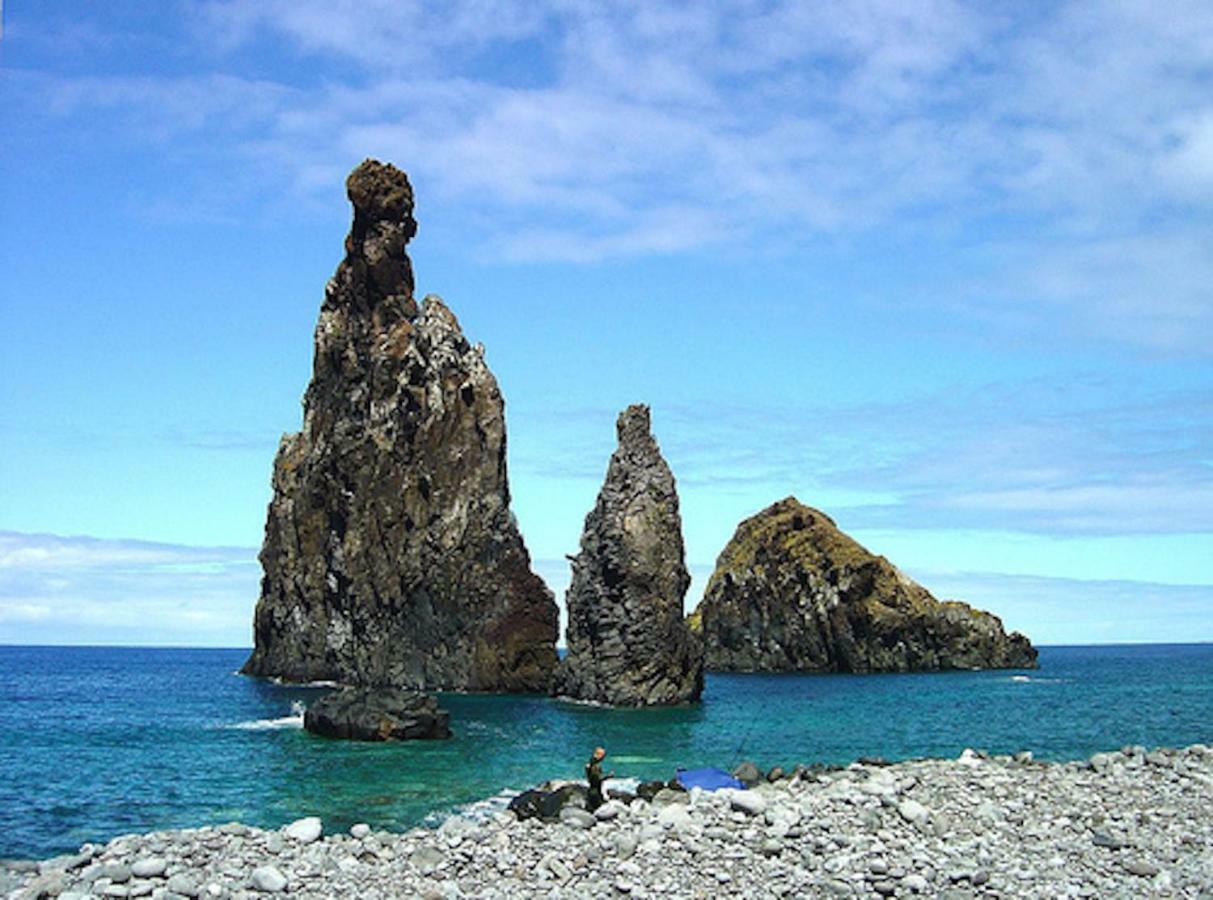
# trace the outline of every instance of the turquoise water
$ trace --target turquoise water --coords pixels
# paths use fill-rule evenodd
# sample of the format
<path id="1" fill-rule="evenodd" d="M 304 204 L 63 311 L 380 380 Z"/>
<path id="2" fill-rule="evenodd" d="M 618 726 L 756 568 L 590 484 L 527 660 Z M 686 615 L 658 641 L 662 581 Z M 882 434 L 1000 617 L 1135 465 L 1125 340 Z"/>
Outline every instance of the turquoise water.
<path id="1" fill-rule="evenodd" d="M 331 829 L 364 820 L 378 827 L 403 828 L 508 788 L 522 788 L 549 777 L 578 777 L 589 748 L 602 743 L 612 752 L 607 765 L 622 776 L 669 778 L 676 765 L 730 767 L 745 757 L 766 766 L 813 762 L 846 763 L 860 756 L 956 756 L 966 745 L 999 753 L 1031 748 L 1039 758 L 1070 759 L 1130 743 L 1173 746 L 1213 741 L 1213 644 L 1042 648 L 1039 671 L 858 676 L 708 675 L 703 705 L 682 709 L 613 711 L 530 697 L 443 695 L 455 735 L 450 741 L 367 746 L 315 738 L 302 731 L 291 708 L 323 691 L 277 685 L 232 674 L 247 654 L 244 650 L 0 647 L 0 857 L 42 857 L 125 832 L 233 821 L 273 827 L 306 814 L 321 815 Z"/>

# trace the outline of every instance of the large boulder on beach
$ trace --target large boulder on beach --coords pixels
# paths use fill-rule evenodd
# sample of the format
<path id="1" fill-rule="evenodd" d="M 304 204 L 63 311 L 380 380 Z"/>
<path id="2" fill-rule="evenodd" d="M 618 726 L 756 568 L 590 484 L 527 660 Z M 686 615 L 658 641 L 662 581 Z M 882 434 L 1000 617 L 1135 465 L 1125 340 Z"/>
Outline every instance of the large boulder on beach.
<path id="1" fill-rule="evenodd" d="M 874 555 L 841 531 L 827 515 L 789 496 L 741 523 L 719 557 L 702 602 L 691 620 L 704 639 L 707 669 L 718 671 L 764 671 L 861 672 L 996 668 L 1036 668 L 1037 652 L 1023 634 L 1005 632 L 1000 618 L 957 601 L 940 601 L 881 556 Z"/>
<path id="2" fill-rule="evenodd" d="M 325 737 L 367 741 L 376 741 L 450 738 L 449 713 L 439 708 L 436 698 L 420 692 L 386 688 L 360 688 L 350 687 L 325 695 L 314 702 L 304 713 L 304 728 L 310 732 Z"/>
<path id="3" fill-rule="evenodd" d="M 550 591 L 536 574 L 509 506 L 504 399 L 480 346 L 468 343 L 454 314 L 434 295 L 416 303 L 412 266 L 405 249 L 416 230 L 412 188 L 404 171 L 368 159 L 350 174 L 346 188 L 353 207 L 353 223 L 345 244 L 346 255 L 327 286 L 316 329 L 313 375 L 305 396 L 303 430 L 283 437 L 274 463 L 273 488 L 260 560 L 264 571 L 254 624 L 255 648 L 242 671 L 296 682 L 321 681 L 428 689 L 545 692 L 556 660 L 557 609 Z"/>
<path id="4" fill-rule="evenodd" d="M 649 407 L 634 404 L 619 415 L 616 426 L 618 442 L 595 506 L 586 517 L 579 554 L 572 558 L 572 579 L 566 598 L 568 616 L 567 653 L 555 673 L 552 694 L 617 706 L 671 705 L 697 700 L 703 689 L 703 647 L 689 629 L 683 615 L 683 599 L 691 580 L 686 567 L 678 499 L 674 478 L 651 432 Z"/>

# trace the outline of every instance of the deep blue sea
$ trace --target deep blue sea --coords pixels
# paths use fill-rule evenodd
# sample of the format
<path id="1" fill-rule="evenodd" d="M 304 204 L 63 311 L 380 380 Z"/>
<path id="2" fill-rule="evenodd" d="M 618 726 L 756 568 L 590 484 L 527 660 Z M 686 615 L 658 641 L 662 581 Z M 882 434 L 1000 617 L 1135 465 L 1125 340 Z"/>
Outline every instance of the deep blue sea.
<path id="1" fill-rule="evenodd" d="M 589 750 L 600 743 L 610 750 L 608 765 L 621 776 L 669 778 L 677 765 L 731 767 L 745 757 L 764 767 L 808 762 L 847 763 L 862 755 L 955 757 L 966 746 L 1002 753 L 1031 748 L 1038 758 L 1068 760 L 1131 743 L 1153 746 L 1213 742 L 1213 644 L 1042 648 L 1039 670 L 902 675 L 709 675 L 702 705 L 680 709 L 613 711 L 528 696 L 442 695 L 455 734 L 451 741 L 369 745 L 320 739 L 301 731 L 300 708 L 324 689 L 289 687 L 234 675 L 247 650 L 0 647 L 0 857 L 43 857 L 121 833 L 232 821 L 272 827 L 305 815 L 320 815 L 331 830 L 363 820 L 381 828 L 404 829 L 508 788 L 523 788 L 550 777 L 578 777 Z"/>

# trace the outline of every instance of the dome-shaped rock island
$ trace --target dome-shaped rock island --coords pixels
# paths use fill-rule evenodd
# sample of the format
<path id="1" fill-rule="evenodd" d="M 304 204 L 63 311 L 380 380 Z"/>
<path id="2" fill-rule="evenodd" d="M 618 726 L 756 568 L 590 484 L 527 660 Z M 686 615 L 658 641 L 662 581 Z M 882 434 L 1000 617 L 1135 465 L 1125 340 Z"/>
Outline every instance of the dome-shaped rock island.
<path id="1" fill-rule="evenodd" d="M 940 601 L 881 556 L 874 555 L 841 531 L 828 516 L 789 497 L 743 521 L 720 555 L 702 602 L 690 619 L 705 641 L 706 669 L 713 671 L 820 672 L 882 672 L 984 668 L 1036 668 L 1037 652 L 1018 631 L 1007 635 L 999 618 L 958 601 Z"/>

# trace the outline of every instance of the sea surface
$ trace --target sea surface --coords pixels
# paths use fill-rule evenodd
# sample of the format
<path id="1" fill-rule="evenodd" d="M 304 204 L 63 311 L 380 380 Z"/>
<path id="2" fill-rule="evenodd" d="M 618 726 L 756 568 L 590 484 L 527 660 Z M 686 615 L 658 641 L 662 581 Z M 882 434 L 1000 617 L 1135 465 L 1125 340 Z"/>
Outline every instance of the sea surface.
<path id="1" fill-rule="evenodd" d="M 867 754 L 894 760 L 923 756 L 956 757 L 966 746 L 1001 753 L 1030 749 L 1041 759 L 1068 760 L 1129 744 L 1177 746 L 1213 741 L 1213 644 L 1041 648 L 1039 670 L 899 675 L 709 675 L 701 706 L 620 712 L 537 697 L 441 694 L 455 736 L 449 741 L 362 745 L 313 737 L 301 729 L 301 709 L 325 689 L 284 686 L 236 675 L 246 650 L 0 646 L 0 858 L 44 857 L 127 832 L 204 825 L 233 820 L 271 828 L 305 815 L 320 815 L 329 830 L 363 821 L 388 830 L 435 822 L 456 809 L 485 809 L 484 799 L 554 777 L 580 777 L 588 751 L 601 743 L 611 752 L 606 766 L 622 777 L 669 778 L 677 766 L 730 768 L 745 758 L 765 767 L 815 762 L 844 764 Z"/>

